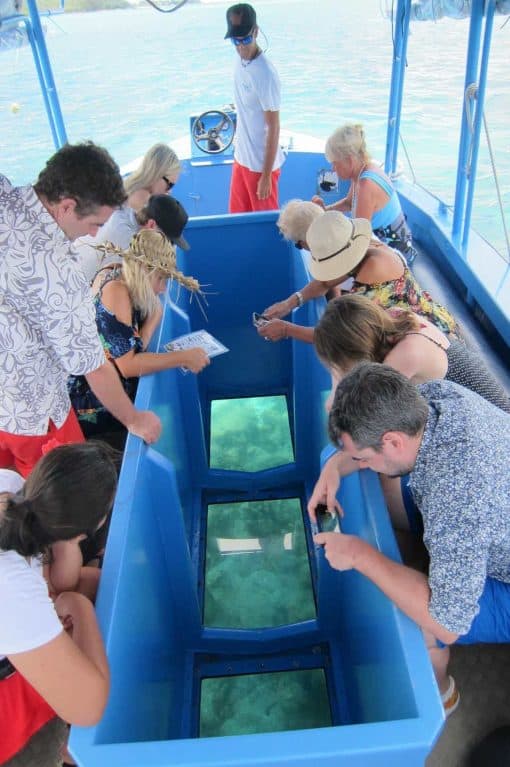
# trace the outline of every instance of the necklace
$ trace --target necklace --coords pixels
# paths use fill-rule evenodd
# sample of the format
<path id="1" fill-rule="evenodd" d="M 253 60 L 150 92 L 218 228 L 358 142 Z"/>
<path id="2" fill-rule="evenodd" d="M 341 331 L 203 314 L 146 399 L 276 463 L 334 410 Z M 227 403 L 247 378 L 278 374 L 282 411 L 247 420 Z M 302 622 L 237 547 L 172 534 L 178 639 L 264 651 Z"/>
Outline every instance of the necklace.
<path id="1" fill-rule="evenodd" d="M 353 184 L 353 192 L 351 202 L 351 215 L 354 219 L 356 210 L 358 189 L 360 176 L 366 168 L 367 164 L 365 162 L 362 166 L 359 172 L 356 180 Z"/>
<path id="2" fill-rule="evenodd" d="M 243 67 L 246 67 L 254 61 L 260 54 L 262 52 L 260 48 L 257 48 L 255 53 L 253 57 L 252 58 L 245 61 L 246 60 L 241 59 L 241 63 Z"/>

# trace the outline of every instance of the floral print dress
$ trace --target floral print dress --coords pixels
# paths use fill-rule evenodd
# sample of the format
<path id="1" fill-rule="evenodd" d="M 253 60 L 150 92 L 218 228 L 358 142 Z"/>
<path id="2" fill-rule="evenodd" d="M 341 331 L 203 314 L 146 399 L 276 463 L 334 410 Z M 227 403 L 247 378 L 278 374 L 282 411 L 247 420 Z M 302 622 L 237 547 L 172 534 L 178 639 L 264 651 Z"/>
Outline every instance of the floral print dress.
<path id="1" fill-rule="evenodd" d="M 355 279 L 349 292 L 363 295 L 385 309 L 398 308 L 412 311 L 418 315 L 424 317 L 446 334 L 462 340 L 462 335 L 456 320 L 446 308 L 434 300 L 429 293 L 421 288 L 407 265 L 403 262 L 404 270 L 402 275 L 395 279 L 373 284 L 360 283 Z"/>
<path id="2" fill-rule="evenodd" d="M 116 366 L 115 359 L 121 357 L 133 349 L 137 353 L 143 350 L 143 343 L 139 333 L 141 322 L 140 313 L 133 309 L 131 326 L 118 320 L 116 316 L 105 307 L 102 302 L 102 292 L 106 284 L 112 281 L 121 279 L 121 266 L 110 270 L 101 284 L 99 290 L 94 299 L 97 329 L 107 358 L 114 365 L 121 380 L 124 389 L 132 401 L 135 397 L 139 378 L 124 378 Z M 68 380 L 68 387 L 70 398 L 85 436 L 92 436 L 107 431 L 122 428 L 120 424 L 104 407 L 90 388 L 85 376 L 71 376 Z"/>

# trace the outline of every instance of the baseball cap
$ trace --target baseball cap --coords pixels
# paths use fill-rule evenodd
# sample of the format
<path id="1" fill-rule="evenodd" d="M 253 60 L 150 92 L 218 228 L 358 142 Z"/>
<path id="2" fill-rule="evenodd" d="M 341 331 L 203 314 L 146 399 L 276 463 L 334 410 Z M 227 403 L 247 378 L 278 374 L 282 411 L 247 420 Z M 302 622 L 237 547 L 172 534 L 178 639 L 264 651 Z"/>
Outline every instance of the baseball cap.
<path id="1" fill-rule="evenodd" d="M 240 3 L 230 7 L 226 12 L 227 26 L 227 32 L 224 39 L 235 37 L 244 37 L 248 35 L 256 25 L 256 13 L 254 9 L 250 4 L 244 3 Z"/>
<path id="2" fill-rule="evenodd" d="M 145 211 L 148 217 L 154 219 L 158 227 L 172 243 L 177 245 L 184 250 L 189 250 L 190 246 L 182 235 L 182 232 L 188 220 L 188 215 L 186 211 L 179 201 L 175 197 L 165 194 L 158 194 L 150 197 L 145 207 Z"/>

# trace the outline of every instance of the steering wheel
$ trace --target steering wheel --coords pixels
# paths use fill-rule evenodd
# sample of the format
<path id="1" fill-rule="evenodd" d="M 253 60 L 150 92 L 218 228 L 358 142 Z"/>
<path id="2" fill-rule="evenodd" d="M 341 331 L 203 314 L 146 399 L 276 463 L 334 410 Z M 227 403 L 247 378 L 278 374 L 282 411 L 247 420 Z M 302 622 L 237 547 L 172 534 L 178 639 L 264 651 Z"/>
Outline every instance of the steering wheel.
<path id="1" fill-rule="evenodd" d="M 192 139 L 196 146 L 202 151 L 209 154 L 217 154 L 226 151 L 231 145 L 233 141 L 235 133 L 235 125 L 231 117 L 225 112 L 218 110 L 208 110 L 197 117 L 194 122 L 192 128 Z M 207 128 L 207 124 L 211 122 L 211 118 L 215 118 L 216 122 L 213 127 Z"/>

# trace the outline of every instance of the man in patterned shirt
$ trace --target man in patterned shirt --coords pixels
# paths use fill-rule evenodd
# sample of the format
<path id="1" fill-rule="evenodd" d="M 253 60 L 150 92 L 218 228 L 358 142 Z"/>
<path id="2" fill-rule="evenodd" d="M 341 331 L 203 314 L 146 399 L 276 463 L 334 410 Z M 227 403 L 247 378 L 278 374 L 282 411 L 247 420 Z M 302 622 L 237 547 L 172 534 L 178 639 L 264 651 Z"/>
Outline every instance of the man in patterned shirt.
<path id="1" fill-rule="evenodd" d="M 411 496 L 423 520 L 423 540 L 430 558 L 428 576 L 392 560 L 357 536 L 329 533 L 316 536 L 316 542 L 325 546 L 325 554 L 331 566 L 339 570 L 356 569 L 370 579 L 404 612 L 418 623 L 424 631 L 441 693 L 454 692 L 453 680 L 446 673 L 449 653 L 447 645 L 455 643 L 510 642 L 510 473 L 508 469 L 510 450 L 510 416 L 470 390 L 445 380 L 429 382 L 415 387 L 400 373 L 384 365 L 364 362 L 347 375 L 338 386 L 329 418 L 330 438 L 342 448 L 326 464 L 309 503 L 309 511 L 313 519 L 316 503 L 325 502 L 333 508 L 340 477 L 360 468 L 369 468 L 399 482 L 408 473 Z M 450 704 L 456 705 L 459 695 L 455 692 Z"/>
<path id="2" fill-rule="evenodd" d="M 71 241 L 82 235 L 94 234 L 126 197 L 117 165 L 103 148 L 87 143 L 65 146 L 51 157 L 35 185 L 15 188 L 0 174 L 0 467 L 15 467 L 25 477 L 49 444 L 84 440 L 70 403 L 66 382 L 69 374 L 84 374 L 92 389 L 108 410 L 133 433 L 152 443 L 158 438 L 161 428 L 159 419 L 152 412 L 137 410 L 127 396 L 113 367 L 106 359 L 98 335 L 89 287 L 75 257 Z"/>

